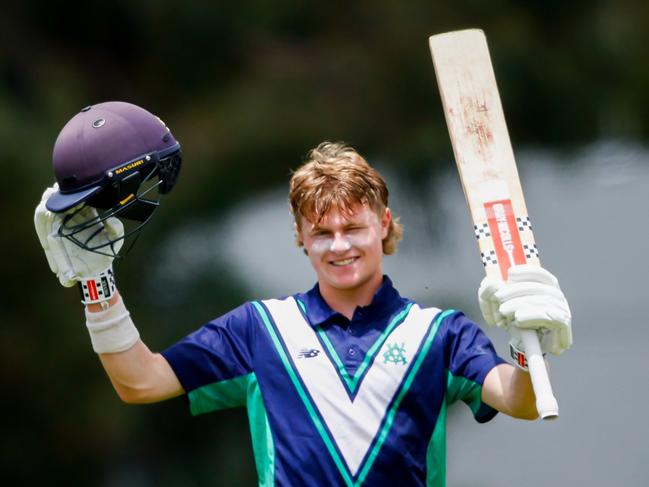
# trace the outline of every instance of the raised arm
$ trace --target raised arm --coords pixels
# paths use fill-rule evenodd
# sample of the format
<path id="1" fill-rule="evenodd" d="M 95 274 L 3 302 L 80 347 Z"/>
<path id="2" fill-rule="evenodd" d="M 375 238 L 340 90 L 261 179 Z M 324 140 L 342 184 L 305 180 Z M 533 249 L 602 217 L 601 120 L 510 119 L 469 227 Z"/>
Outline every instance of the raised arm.
<path id="1" fill-rule="evenodd" d="M 86 323 L 94 350 L 98 355 L 115 389 L 122 400 L 131 403 L 146 403 L 159 401 L 180 395 L 184 392 L 175 374 L 162 355 L 151 352 L 142 341 L 126 307 L 115 286 L 112 267 L 114 255 L 119 251 L 124 233 L 123 224 L 116 218 L 109 218 L 103 221 L 96 222 L 79 232 L 77 238 L 84 240 L 91 237 L 96 245 L 113 241 L 103 253 L 92 252 L 62 237 L 59 230 L 65 219 L 68 225 L 74 225 L 77 221 L 91 220 L 96 213 L 94 208 L 83 206 L 64 213 L 55 213 L 48 210 L 44 204 L 57 187 L 47 188 L 35 212 L 34 220 L 37 233 L 51 269 L 64 287 L 80 286 L 82 293 L 82 301 L 86 306 Z"/>
<path id="2" fill-rule="evenodd" d="M 123 401 L 129 403 L 148 403 L 161 401 L 183 394 L 183 389 L 171 367 L 161 354 L 152 352 L 140 338 L 120 295 L 117 293 L 110 301 L 110 307 L 104 311 L 99 304 L 89 304 L 86 308 L 86 319 L 93 346 L 116 392 Z M 118 345 L 125 341 L 130 344 L 134 340 L 133 344 L 122 350 L 123 346 Z M 117 344 L 116 351 L 110 351 L 113 344 Z"/>

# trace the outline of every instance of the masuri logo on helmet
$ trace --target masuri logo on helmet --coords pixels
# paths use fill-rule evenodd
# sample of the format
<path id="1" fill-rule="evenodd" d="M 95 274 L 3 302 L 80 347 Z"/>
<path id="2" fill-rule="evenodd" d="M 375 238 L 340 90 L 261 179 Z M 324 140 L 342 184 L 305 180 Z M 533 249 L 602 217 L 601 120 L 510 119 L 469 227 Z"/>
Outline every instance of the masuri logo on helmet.
<path id="1" fill-rule="evenodd" d="M 159 205 L 160 195 L 168 193 L 176 183 L 182 162 L 182 155 L 180 145 L 160 118 L 140 107 L 129 103 L 114 101 L 89 106 L 83 109 L 66 124 L 58 135 L 53 151 L 53 167 L 59 190 L 48 199 L 46 206 L 49 211 L 66 214 L 58 234 L 87 250 L 117 257 L 113 240 L 99 244 L 92 242 L 94 232 L 83 231 L 95 226 L 99 230 L 107 218 L 118 217 L 130 226 L 122 239 L 138 234 Z M 87 205 L 97 210 L 97 217 L 79 223 L 75 215 Z M 90 237 L 82 240 L 76 237 L 82 232 Z M 120 254 L 130 251 L 131 245 Z"/>

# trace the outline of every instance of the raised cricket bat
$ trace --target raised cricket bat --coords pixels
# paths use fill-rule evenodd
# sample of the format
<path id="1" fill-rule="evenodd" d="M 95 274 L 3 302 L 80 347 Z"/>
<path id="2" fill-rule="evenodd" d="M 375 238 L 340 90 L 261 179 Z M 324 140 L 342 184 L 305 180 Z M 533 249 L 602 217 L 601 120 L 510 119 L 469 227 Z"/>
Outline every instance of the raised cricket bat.
<path id="1" fill-rule="evenodd" d="M 519 178 L 485 36 L 482 30 L 469 29 L 430 36 L 429 42 L 438 84 L 451 141 L 462 184 L 472 217 L 483 264 L 487 275 L 496 274 L 507 280 L 509 266 L 526 263 L 540 265 L 538 254 Z M 537 410 L 542 419 L 558 418 L 558 404 L 554 397 L 536 331 L 523 329 L 522 334 L 530 374 L 536 397 Z M 512 358 L 520 362 L 525 358 L 511 351 Z"/>

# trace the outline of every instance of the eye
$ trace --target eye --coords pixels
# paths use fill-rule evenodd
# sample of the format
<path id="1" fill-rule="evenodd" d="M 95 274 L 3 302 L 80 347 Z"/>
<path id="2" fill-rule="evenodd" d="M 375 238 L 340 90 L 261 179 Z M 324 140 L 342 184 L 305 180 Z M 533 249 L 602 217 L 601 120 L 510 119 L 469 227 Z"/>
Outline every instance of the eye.
<path id="1" fill-rule="evenodd" d="M 365 227 L 360 225 L 353 225 L 355 226 L 351 226 L 346 229 L 349 232 L 356 232 L 361 231 L 365 229 Z"/>

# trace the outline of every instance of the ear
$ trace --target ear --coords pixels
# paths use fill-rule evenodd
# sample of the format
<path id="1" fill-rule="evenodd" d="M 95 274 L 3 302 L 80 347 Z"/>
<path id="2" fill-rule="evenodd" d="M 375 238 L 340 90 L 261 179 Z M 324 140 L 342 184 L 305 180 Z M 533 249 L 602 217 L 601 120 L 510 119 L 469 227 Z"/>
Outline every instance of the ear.
<path id="1" fill-rule="evenodd" d="M 390 209 L 387 206 L 381 216 L 381 238 L 384 239 L 388 236 L 390 224 L 392 218 Z"/>

